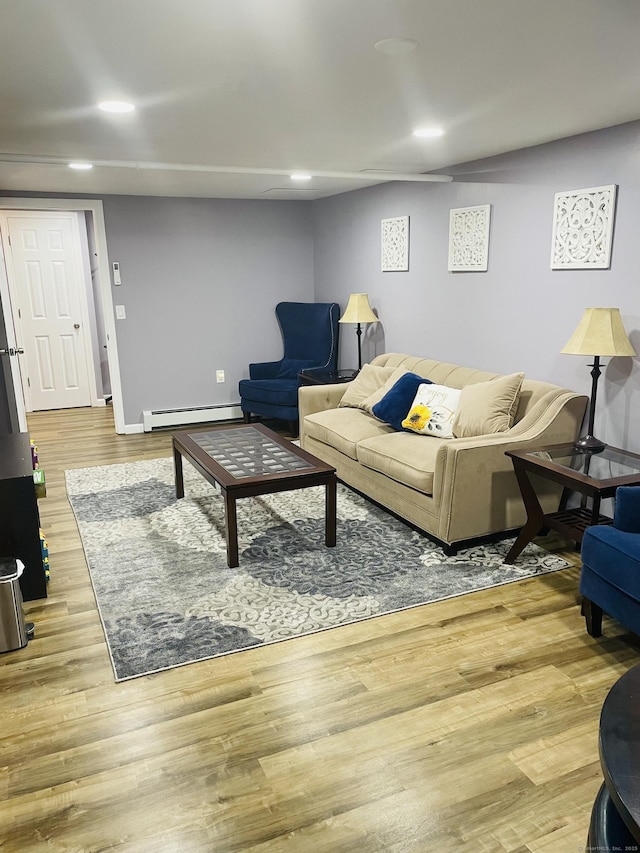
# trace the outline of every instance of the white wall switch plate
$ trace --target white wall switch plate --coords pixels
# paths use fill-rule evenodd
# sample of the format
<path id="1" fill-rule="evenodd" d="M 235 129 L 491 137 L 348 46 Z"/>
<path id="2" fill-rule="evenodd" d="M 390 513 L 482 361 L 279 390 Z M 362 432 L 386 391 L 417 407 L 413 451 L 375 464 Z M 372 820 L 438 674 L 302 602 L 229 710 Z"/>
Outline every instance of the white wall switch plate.
<path id="1" fill-rule="evenodd" d="M 125 306 L 123 305 L 115 305 L 115 311 L 117 320 L 118 319 L 126 319 L 126 315 Z"/>
<path id="2" fill-rule="evenodd" d="M 216 373 L 216 382 L 219 383 L 224 383 L 225 381 L 225 371 L 223 370 L 217 370 Z"/>

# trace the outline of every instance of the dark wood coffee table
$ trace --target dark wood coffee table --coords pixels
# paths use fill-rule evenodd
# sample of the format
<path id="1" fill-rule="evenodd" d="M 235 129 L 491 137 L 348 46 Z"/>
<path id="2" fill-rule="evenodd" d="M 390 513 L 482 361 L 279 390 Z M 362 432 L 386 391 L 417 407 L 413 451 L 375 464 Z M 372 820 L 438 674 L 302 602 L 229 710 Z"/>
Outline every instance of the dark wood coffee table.
<path id="1" fill-rule="evenodd" d="M 251 497 L 321 485 L 325 486 L 325 544 L 329 547 L 336 546 L 336 482 L 335 469 L 261 424 L 234 424 L 227 426 L 194 431 L 188 430 L 173 433 L 173 445 L 176 492 L 177 499 L 184 497 L 183 457 L 187 459 L 208 482 L 220 486 L 224 499 L 228 567 L 239 566 L 236 503 L 239 498 Z"/>
<path id="2" fill-rule="evenodd" d="M 640 699 L 640 666 L 635 666 L 626 673 L 614 684 L 606 698 L 601 713 L 599 735 L 600 760 L 607 789 L 617 812 L 635 840 L 640 843 L 640 721 L 637 710 Z M 612 846 L 611 850 L 620 849 L 630 851 L 639 849 L 638 843 L 620 848 Z"/>
<path id="3" fill-rule="evenodd" d="M 517 450 L 505 452 L 511 458 L 527 514 L 527 520 L 505 560 L 508 564 L 513 563 L 524 548 L 543 528 L 550 528 L 579 545 L 586 527 L 597 524 L 611 524 L 613 519 L 600 513 L 601 499 L 613 497 L 619 486 L 640 485 L 640 455 L 607 445 L 600 453 L 587 452 L 575 448 L 573 444 L 558 444 L 533 451 Z M 544 514 L 529 475 L 546 479 L 564 486 L 558 512 Z M 572 491 L 583 495 L 580 507 L 567 508 L 568 498 Z"/>

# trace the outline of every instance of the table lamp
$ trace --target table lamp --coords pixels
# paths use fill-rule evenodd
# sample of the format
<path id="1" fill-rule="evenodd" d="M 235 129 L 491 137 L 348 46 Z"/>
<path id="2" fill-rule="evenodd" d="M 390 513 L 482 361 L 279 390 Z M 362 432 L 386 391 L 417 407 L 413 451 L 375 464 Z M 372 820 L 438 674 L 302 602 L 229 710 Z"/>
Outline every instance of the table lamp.
<path id="1" fill-rule="evenodd" d="M 364 293 L 352 293 L 349 298 L 348 304 L 341 318 L 339 319 L 339 323 L 353 323 L 357 324 L 356 332 L 358 337 L 358 373 L 361 369 L 362 365 L 361 352 L 361 339 L 362 331 L 361 324 L 366 323 L 374 323 L 379 322 L 378 317 L 374 314 L 369 302 L 368 294 Z"/>
<path id="2" fill-rule="evenodd" d="M 578 326 L 560 353 L 593 356 L 594 361 L 591 367 L 592 387 L 589 407 L 587 435 L 580 438 L 575 442 L 576 449 L 596 453 L 601 451 L 606 447 L 606 443 L 596 438 L 593 433 L 598 378 L 601 373 L 600 357 L 627 356 L 635 356 L 636 352 L 628 338 L 618 308 L 586 308 Z"/>

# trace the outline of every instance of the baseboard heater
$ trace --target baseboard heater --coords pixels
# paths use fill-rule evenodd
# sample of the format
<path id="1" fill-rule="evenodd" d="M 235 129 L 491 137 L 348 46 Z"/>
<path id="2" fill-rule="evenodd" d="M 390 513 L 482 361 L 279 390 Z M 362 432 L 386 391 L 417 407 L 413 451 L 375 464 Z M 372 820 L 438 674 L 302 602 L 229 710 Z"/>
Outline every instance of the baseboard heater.
<path id="1" fill-rule="evenodd" d="M 237 404 L 194 407 L 143 411 L 143 432 L 149 432 L 155 429 L 221 421 L 235 420 L 243 417 L 243 413 L 239 403 Z"/>

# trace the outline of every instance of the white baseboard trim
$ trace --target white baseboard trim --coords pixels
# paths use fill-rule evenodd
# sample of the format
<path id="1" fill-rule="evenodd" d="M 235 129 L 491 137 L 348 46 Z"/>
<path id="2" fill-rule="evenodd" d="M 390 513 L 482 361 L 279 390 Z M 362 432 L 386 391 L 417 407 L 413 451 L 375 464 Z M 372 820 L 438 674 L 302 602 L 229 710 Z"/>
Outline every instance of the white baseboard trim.
<path id="1" fill-rule="evenodd" d="M 177 428 L 204 423 L 221 422 L 236 420 L 243 418 L 243 413 L 239 403 L 195 407 L 154 410 L 143 411 L 143 428 L 145 432 L 170 427 Z"/>

